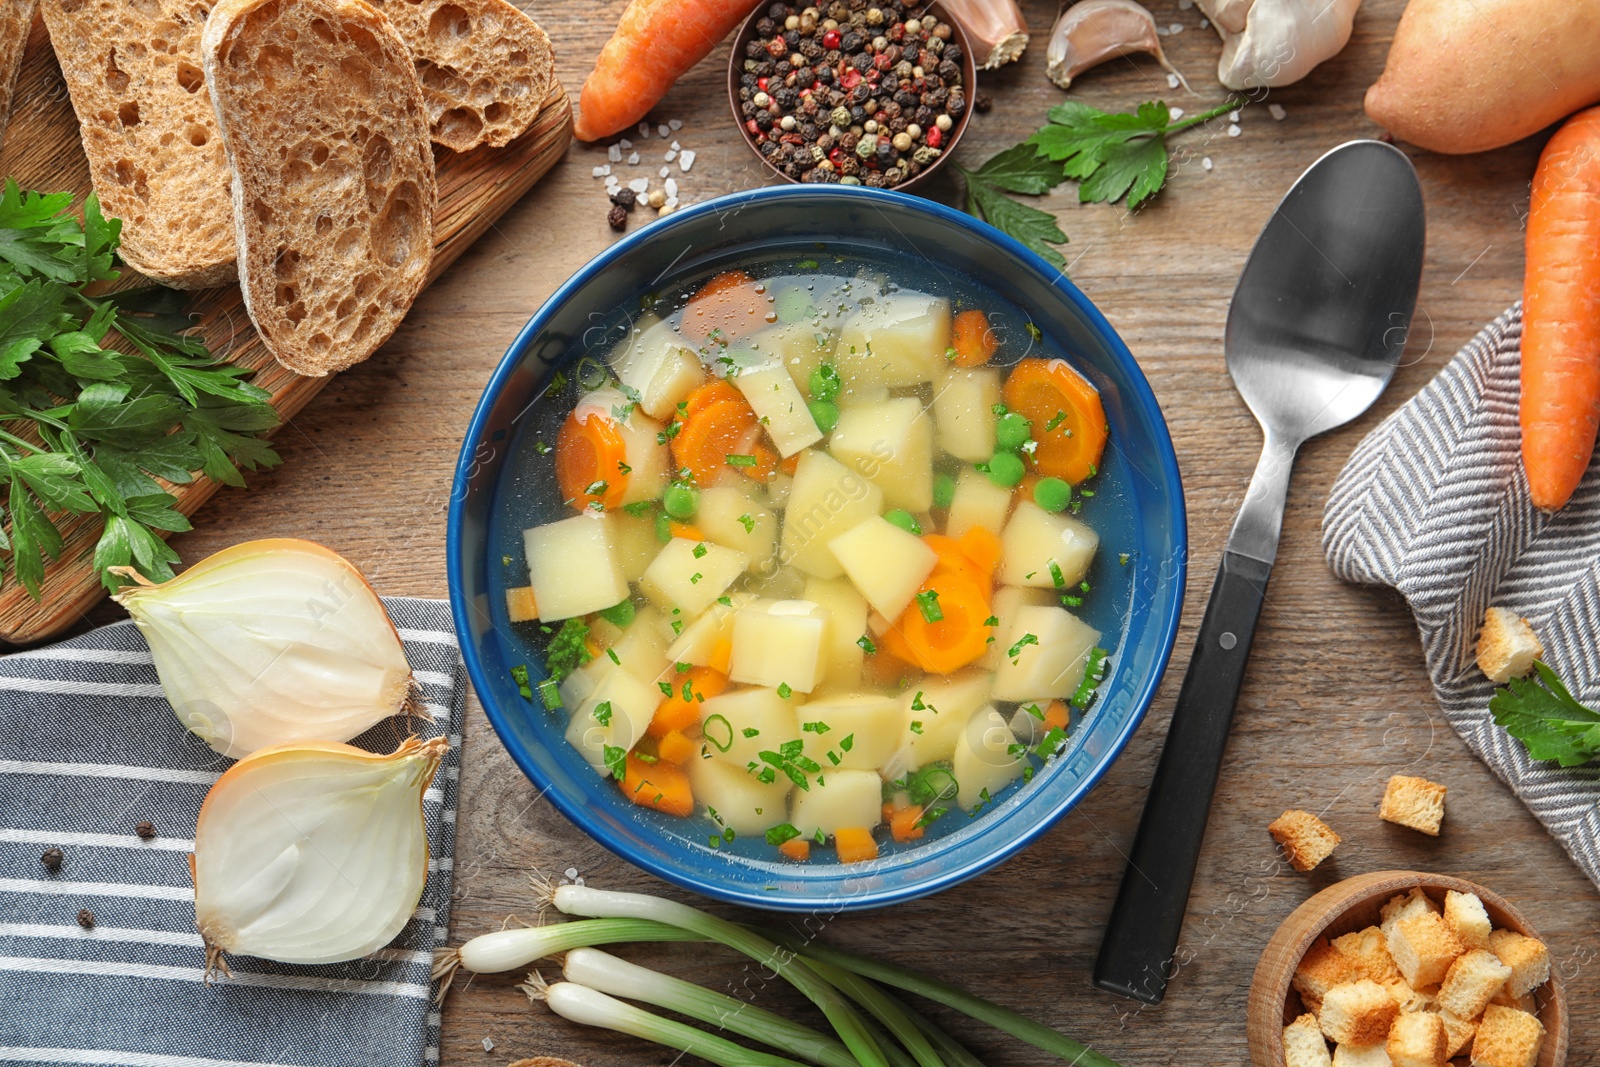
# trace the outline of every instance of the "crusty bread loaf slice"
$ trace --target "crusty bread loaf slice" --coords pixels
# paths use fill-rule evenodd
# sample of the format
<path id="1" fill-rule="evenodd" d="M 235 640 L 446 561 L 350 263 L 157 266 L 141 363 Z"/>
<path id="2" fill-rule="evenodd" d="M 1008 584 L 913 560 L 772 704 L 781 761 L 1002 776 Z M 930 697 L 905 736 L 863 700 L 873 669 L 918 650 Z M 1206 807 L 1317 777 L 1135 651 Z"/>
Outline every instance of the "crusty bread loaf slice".
<path id="1" fill-rule="evenodd" d="M 433 141 L 459 152 L 483 145 L 503 146 L 527 130 L 537 116 L 554 78 L 554 57 L 549 38 L 535 22 L 508 0 L 371 0 L 388 16 L 412 53 L 426 103 Z"/>
<path id="2" fill-rule="evenodd" d="M 224 150 L 198 60 L 200 40 L 210 2 L 200 0 L 43 0 L 43 14 L 75 109 L 95 191 L 107 216 L 123 220 L 121 256 L 132 268 L 167 285 L 190 289 L 222 285 L 234 277 L 235 246 Z"/>
<path id="3" fill-rule="evenodd" d="M 302 375 L 325 376 L 364 360 L 391 335 L 424 285 L 432 253 L 436 190 L 433 154 L 422 94 L 407 48 L 386 17 L 363 0 L 222 0 L 211 12 L 202 42 L 206 80 L 216 106 L 232 172 L 233 204 L 238 226 L 239 274 L 247 310 L 277 361 Z"/>
<path id="4" fill-rule="evenodd" d="M 36 8 L 36 0 L 0 0 L 0 145 L 3 145 L 4 134 L 11 110 L 16 82 L 21 66 Z"/>

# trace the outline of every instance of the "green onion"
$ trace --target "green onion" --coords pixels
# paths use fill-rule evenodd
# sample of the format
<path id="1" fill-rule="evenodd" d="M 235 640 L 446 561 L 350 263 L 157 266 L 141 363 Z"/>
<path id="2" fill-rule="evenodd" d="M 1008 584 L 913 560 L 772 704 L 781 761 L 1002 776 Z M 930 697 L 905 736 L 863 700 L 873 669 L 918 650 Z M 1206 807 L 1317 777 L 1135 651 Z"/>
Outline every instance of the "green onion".
<path id="1" fill-rule="evenodd" d="M 1102 674 L 1108 653 L 1104 648 L 1093 648 L 1087 659 L 1083 678 L 1070 701 L 1071 704 L 1083 709 L 1093 697 L 1102 679 Z"/>
<path id="2" fill-rule="evenodd" d="M 943 620 L 944 616 L 938 601 L 938 594 L 936 590 L 930 589 L 916 594 L 915 599 L 918 605 L 922 616 L 927 623 L 935 623 Z"/>
<path id="3" fill-rule="evenodd" d="M 814 971 L 768 939 L 745 928 L 677 902 L 642 894 L 604 891 L 585 886 L 562 885 L 550 895 L 556 908 L 564 913 L 601 917 L 649 919 L 665 922 L 719 942 L 746 955 L 783 977 L 821 1009 L 861 1067 L 888 1067 L 887 1059 L 848 1000 Z M 753 1055 L 742 1049 L 738 1050 L 747 1056 Z"/>
<path id="4" fill-rule="evenodd" d="M 933 1045 L 949 1067 L 985 1067 L 974 1054 L 930 1020 L 899 999 L 886 992 L 881 992 L 882 996 L 896 1007 L 917 1026 Z"/>
<path id="5" fill-rule="evenodd" d="M 727 454 L 725 458 L 727 465 L 734 467 L 754 467 L 757 462 L 755 455 L 745 454 Z"/>
<path id="6" fill-rule="evenodd" d="M 943 1061 L 919 1028 L 872 983 L 836 966 L 812 959 L 809 964 L 823 978 L 869 1012 L 903 1045 L 921 1067 L 945 1067 Z"/>
<path id="7" fill-rule="evenodd" d="M 562 971 L 567 981 L 616 997 L 643 1002 L 721 1028 L 826 1067 L 857 1067 L 856 1062 L 842 1043 L 815 1030 L 744 1001 L 625 961 L 597 949 L 579 948 L 566 954 Z"/>
<path id="8" fill-rule="evenodd" d="M 716 748 L 720 752 L 726 752 L 731 748 L 733 741 L 733 726 L 727 718 L 719 713 L 707 717 L 702 724 L 702 735 L 706 741 Z M 726 729 L 726 737 L 721 739 L 713 734 L 713 730 L 720 732 Z"/>
<path id="9" fill-rule="evenodd" d="M 496 973 L 521 968 L 545 957 L 579 947 L 624 942 L 693 941 L 705 939 L 675 926 L 647 920 L 609 918 L 550 924 L 534 927 L 515 927 L 484 934 L 467 941 L 458 951 L 460 965 L 467 970 L 479 973 Z"/>

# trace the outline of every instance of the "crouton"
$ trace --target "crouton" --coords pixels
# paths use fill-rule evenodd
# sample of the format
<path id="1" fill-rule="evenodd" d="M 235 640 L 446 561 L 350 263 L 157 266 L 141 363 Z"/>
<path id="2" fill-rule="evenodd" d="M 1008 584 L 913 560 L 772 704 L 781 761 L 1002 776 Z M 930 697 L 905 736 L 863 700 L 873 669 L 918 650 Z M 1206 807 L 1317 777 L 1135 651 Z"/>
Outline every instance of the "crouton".
<path id="1" fill-rule="evenodd" d="M 1339 1044 L 1335 1049 L 1332 1061 L 1333 1067 L 1392 1067 L 1385 1046 L 1381 1044 L 1366 1046 L 1359 1046 L 1347 1044 Z"/>
<path id="2" fill-rule="evenodd" d="M 1433 836 L 1438 836 L 1444 814 L 1444 803 L 1447 787 L 1418 777 L 1397 775 L 1390 778 L 1386 787 L 1379 814 L 1381 819 Z"/>
<path id="3" fill-rule="evenodd" d="M 1302 810 L 1290 810 L 1268 825 L 1269 834 L 1283 847 L 1286 858 L 1297 871 L 1304 872 L 1312 870 L 1332 853 L 1341 840 L 1340 836 L 1313 814 Z"/>
<path id="4" fill-rule="evenodd" d="M 1323 1032 L 1329 1039 L 1341 1044 L 1368 1045 L 1379 1044 L 1386 1040 L 1389 1030 L 1399 1013 L 1399 1007 L 1383 987 L 1368 978 L 1333 986 L 1325 995 L 1318 1021 Z"/>
<path id="5" fill-rule="evenodd" d="M 1399 1007 L 1402 1013 L 1430 1011 L 1437 1009 L 1436 997 L 1437 986 L 1426 987 L 1422 990 L 1413 990 L 1401 977 L 1383 984 Z"/>
<path id="6" fill-rule="evenodd" d="M 1394 896 L 1380 908 L 1380 926 L 1386 937 L 1398 921 L 1429 911 L 1438 914 L 1441 910 L 1434 901 L 1426 895 L 1420 887 L 1414 887 L 1407 893 Z"/>
<path id="7" fill-rule="evenodd" d="M 1503 986 L 1491 999 L 1490 1003 L 1515 1008 L 1535 1015 L 1539 1013 L 1538 1003 L 1536 995 L 1532 992 L 1523 994 L 1519 996 L 1512 994 L 1507 986 Z"/>
<path id="8" fill-rule="evenodd" d="M 1492 931 L 1492 923 L 1480 899 L 1474 894 L 1449 890 L 1446 894 L 1444 918 L 1457 938 L 1469 949 L 1488 949 L 1489 937 Z"/>
<path id="9" fill-rule="evenodd" d="M 1447 1035 L 1442 1021 L 1436 1013 L 1401 1013 L 1392 1026 L 1386 1042 L 1386 1051 L 1393 1067 L 1444 1067 L 1446 1061 Z"/>
<path id="10" fill-rule="evenodd" d="M 1474 1067 L 1536 1067 L 1545 1028 L 1534 1015 L 1516 1009 L 1490 1004 L 1479 1024 L 1472 1046 L 1471 1061 Z"/>
<path id="11" fill-rule="evenodd" d="M 1332 1061 L 1327 1045 L 1315 1017 L 1310 1014 L 1302 1014 L 1285 1028 L 1283 1035 L 1284 1052 L 1287 1067 L 1331 1067 Z"/>
<path id="12" fill-rule="evenodd" d="M 1466 949 L 1450 930 L 1440 915 L 1427 911 L 1402 920 L 1395 924 L 1387 936 L 1388 947 L 1407 984 L 1415 990 L 1442 982 L 1452 964 Z"/>
<path id="13" fill-rule="evenodd" d="M 1447 1037 L 1446 1054 L 1448 1058 L 1453 1058 L 1466 1049 L 1473 1039 L 1477 1029 L 1477 1019 L 1461 1018 L 1446 1010 L 1441 1010 L 1439 1016 L 1445 1028 Z"/>
<path id="14" fill-rule="evenodd" d="M 1504 683 L 1515 677 L 1524 677 L 1532 671 L 1536 660 L 1542 657 L 1544 649 L 1528 621 L 1509 609 L 1491 606 L 1486 612 L 1483 626 L 1477 643 L 1476 660 L 1480 670 L 1494 682 Z"/>
<path id="15" fill-rule="evenodd" d="M 1359 931 L 1346 934 L 1334 939 L 1331 944 L 1334 949 L 1353 963 L 1361 975 L 1383 985 L 1400 981 L 1402 976 L 1387 948 L 1385 936 L 1380 928 L 1372 926 Z"/>
<path id="16" fill-rule="evenodd" d="M 1362 977 L 1354 964 L 1346 957 L 1333 949 L 1326 938 L 1318 938 L 1306 952 L 1296 970 L 1292 983 L 1310 1010 L 1320 1014 L 1321 1004 L 1328 990 L 1338 985 L 1355 981 Z"/>
<path id="17" fill-rule="evenodd" d="M 1544 984 L 1550 978 L 1550 959 L 1548 949 L 1542 942 L 1510 930 L 1496 930 L 1490 935 L 1489 950 L 1513 971 L 1506 983 L 1506 989 L 1513 997 L 1519 997 Z"/>
<path id="18" fill-rule="evenodd" d="M 1490 951 L 1483 949 L 1472 949 L 1460 956 L 1451 966 L 1442 985 L 1438 997 L 1439 1006 L 1461 1018 L 1473 1018 L 1481 1014 L 1492 998 L 1503 988 L 1512 974 L 1512 969 L 1504 964 Z"/>

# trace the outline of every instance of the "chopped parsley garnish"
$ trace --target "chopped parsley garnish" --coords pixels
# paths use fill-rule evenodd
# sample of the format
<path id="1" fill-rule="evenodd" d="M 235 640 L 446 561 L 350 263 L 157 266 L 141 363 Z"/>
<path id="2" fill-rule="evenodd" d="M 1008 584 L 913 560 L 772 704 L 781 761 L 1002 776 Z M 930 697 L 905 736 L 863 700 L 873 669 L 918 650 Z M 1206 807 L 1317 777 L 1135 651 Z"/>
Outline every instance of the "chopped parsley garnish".
<path id="1" fill-rule="evenodd" d="M 926 710 L 927 706 L 923 703 L 923 691 L 917 691 L 914 696 L 910 704 L 911 710 L 919 711 Z"/>
<path id="2" fill-rule="evenodd" d="M 698 584 L 699 581 L 702 580 L 703 576 L 700 572 L 696 572 L 690 576 L 690 580 L 691 584 Z"/>
<path id="3" fill-rule="evenodd" d="M 846 753 L 853 749 L 854 741 L 854 734 L 846 735 L 839 743 L 839 748 Z"/>
<path id="4" fill-rule="evenodd" d="M 1048 569 L 1055 587 L 1059 589 L 1065 587 L 1067 584 L 1062 570 L 1057 562 L 1052 558 L 1048 564 Z"/>
<path id="5" fill-rule="evenodd" d="M 924 729 L 922 721 L 918 720 L 912 720 L 909 724 L 909 728 L 912 733 L 920 735 L 922 734 Z"/>
<path id="6" fill-rule="evenodd" d="M 802 723 L 802 731 L 813 733 L 820 735 L 829 732 L 831 728 L 827 723 L 819 721 Z"/>
<path id="7" fill-rule="evenodd" d="M 531 700 L 534 694 L 530 685 L 529 668 L 524 664 L 510 667 L 510 674 L 513 680 L 517 684 L 519 693 L 523 698 Z"/>
<path id="8" fill-rule="evenodd" d="M 755 521 L 752 516 L 747 513 L 739 515 L 738 520 L 744 528 L 747 533 L 752 533 L 755 525 Z"/>
<path id="9" fill-rule="evenodd" d="M 1045 423 L 1044 430 L 1047 433 L 1053 431 L 1064 422 L 1067 417 L 1067 413 L 1063 410 L 1058 410 L 1054 416 Z"/>
<path id="10" fill-rule="evenodd" d="M 701 542 L 696 544 L 692 550 L 693 557 L 697 559 L 702 558 L 708 553 L 708 549 L 705 543 Z"/>
<path id="11" fill-rule="evenodd" d="M 723 595 L 716 598 L 716 603 L 726 607 L 731 607 L 732 605 L 731 596 Z"/>
<path id="12" fill-rule="evenodd" d="M 756 466 L 757 460 L 754 455 L 746 454 L 726 454 L 726 461 L 727 465 L 738 468 L 747 468 Z"/>
<path id="13" fill-rule="evenodd" d="M 608 483 L 604 480 L 596 480 L 585 487 L 584 494 L 590 496 L 602 496 L 608 491 Z"/>
<path id="14" fill-rule="evenodd" d="M 1108 653 L 1105 649 L 1097 647 L 1090 652 L 1086 661 L 1083 679 L 1071 699 L 1071 704 L 1080 708 L 1087 707 L 1104 676 Z"/>
<path id="15" fill-rule="evenodd" d="M 664 681 L 658 681 L 657 685 L 664 695 L 669 698 L 673 696 L 673 686 L 670 682 Z"/>
<path id="16" fill-rule="evenodd" d="M 589 627 L 580 617 L 566 619 L 560 629 L 551 639 L 546 651 L 546 672 L 550 680 L 559 684 L 575 670 L 591 660 L 592 655 L 587 646 Z"/>
<path id="17" fill-rule="evenodd" d="M 533 446 L 536 452 L 541 456 L 550 454 L 553 450 L 553 447 L 541 440 L 536 440 Z"/>
<path id="18" fill-rule="evenodd" d="M 667 445 L 682 429 L 683 423 L 675 419 L 667 424 L 667 426 L 656 434 L 656 440 L 659 445 Z"/>
<path id="19" fill-rule="evenodd" d="M 1014 660 L 1019 656 L 1024 648 L 1029 645 L 1037 645 L 1039 642 L 1037 636 L 1032 633 L 1025 633 L 1009 650 L 1007 655 Z"/>
<path id="20" fill-rule="evenodd" d="M 707 717 L 702 726 L 702 734 L 705 740 L 720 752 L 726 753 L 732 746 L 734 738 L 732 724 L 726 717 L 720 714 L 714 714 Z"/>
<path id="21" fill-rule="evenodd" d="M 801 832 L 791 824 L 783 823 L 768 829 L 765 834 L 766 842 L 770 845 L 776 847 L 801 836 Z"/>
<path id="22" fill-rule="evenodd" d="M 1035 753 L 1046 760 L 1054 756 L 1064 749 L 1068 741 L 1068 736 L 1065 730 L 1059 727 L 1052 727 L 1035 747 Z"/>
<path id="23" fill-rule="evenodd" d="M 759 736 L 760 730 L 754 727 L 747 727 L 742 730 L 742 735 L 748 739 Z"/>
<path id="24" fill-rule="evenodd" d="M 997 616 L 991 615 L 984 620 L 983 625 L 991 628 L 999 626 L 999 620 Z"/>
<path id="25" fill-rule="evenodd" d="M 1041 343 L 1043 339 L 1043 334 L 1039 327 L 1030 320 L 1025 323 L 1025 327 L 1031 339 L 1036 343 Z"/>
<path id="26" fill-rule="evenodd" d="M 615 664 L 620 665 L 621 661 L 619 656 L 615 649 L 607 647 L 606 652 L 609 659 Z"/>
<path id="27" fill-rule="evenodd" d="M 613 716 L 613 709 L 610 701 L 604 701 L 596 706 L 593 711 L 593 717 L 601 726 L 605 726 L 609 725 Z"/>
<path id="28" fill-rule="evenodd" d="M 807 775 L 819 773 L 822 768 L 815 761 L 803 755 L 803 742 L 796 739 L 783 742 L 776 751 L 766 750 L 759 752 L 758 756 L 762 762 L 786 775 L 795 785 L 805 791 L 809 791 L 810 785 Z"/>
<path id="29" fill-rule="evenodd" d="M 865 653 L 870 655 L 877 653 L 877 648 L 868 635 L 863 634 L 855 643 L 862 648 Z"/>
<path id="30" fill-rule="evenodd" d="M 617 746 L 603 745 L 602 749 L 603 761 L 613 778 L 620 781 L 626 776 L 626 759 L 627 753 L 625 749 Z"/>
<path id="31" fill-rule="evenodd" d="M 626 475 L 631 474 L 632 470 L 631 466 L 624 462 L 619 460 L 617 466 L 619 473 Z"/>
<path id="32" fill-rule="evenodd" d="M 635 517 L 643 517 L 651 512 L 654 505 L 654 501 L 637 501 L 629 504 L 623 505 L 622 510 Z"/>
<path id="33" fill-rule="evenodd" d="M 781 683 L 777 686 L 776 691 L 780 698 L 787 699 L 792 695 L 792 688 L 786 683 Z"/>

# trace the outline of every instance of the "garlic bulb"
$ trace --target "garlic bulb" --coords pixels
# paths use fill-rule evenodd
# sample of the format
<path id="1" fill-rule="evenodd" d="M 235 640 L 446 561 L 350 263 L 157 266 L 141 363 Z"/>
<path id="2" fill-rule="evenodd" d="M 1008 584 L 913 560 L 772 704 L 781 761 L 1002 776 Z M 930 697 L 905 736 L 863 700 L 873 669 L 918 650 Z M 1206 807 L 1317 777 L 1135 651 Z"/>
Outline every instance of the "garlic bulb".
<path id="1" fill-rule="evenodd" d="M 224 953 L 246 954 L 285 963 L 320 964 L 356 959 L 383 947 L 401 931 L 417 907 L 427 876 L 428 847 L 422 811 L 423 796 L 449 746 L 443 737 L 421 742 L 411 737 L 391 755 L 374 754 L 342 744 L 320 742 L 272 747 L 239 761 L 212 786 L 199 812 L 190 867 L 195 886 L 196 923 L 207 949 L 207 972 L 226 971 Z"/>
<path id="2" fill-rule="evenodd" d="M 1289 85 L 1304 78 L 1314 67 L 1340 52 L 1351 37 L 1354 15 L 1362 0 L 1319 0 L 1315 4 L 1299 0 L 1197 0 L 1198 5 L 1216 27 L 1224 45 L 1218 68 L 1218 78 L 1226 87 L 1236 90 Z"/>
<path id="3" fill-rule="evenodd" d="M 241 758 L 269 745 L 306 741 L 346 741 L 412 705 L 415 685 L 398 635 L 376 594 L 353 566 L 337 554 L 306 540 L 275 539 L 243 543 L 211 556 L 166 582 L 153 586 L 126 567 L 117 572 L 138 582 L 114 594 L 146 637 L 167 699 L 184 725 L 222 755 Z"/>
<path id="4" fill-rule="evenodd" d="M 1023 53 L 1030 39 L 1024 18 L 1015 0 L 944 0 L 942 6 L 966 33 L 978 69 L 993 69 L 1018 59 Z"/>
<path id="5" fill-rule="evenodd" d="M 1173 74 L 1188 89 L 1183 77 L 1167 60 L 1162 49 L 1154 18 L 1148 10 L 1134 0 L 1082 0 L 1062 12 L 1053 29 L 1047 49 L 1047 74 L 1055 84 L 1066 90 L 1077 75 L 1112 58 L 1138 53 L 1151 54 L 1164 69 Z"/>

